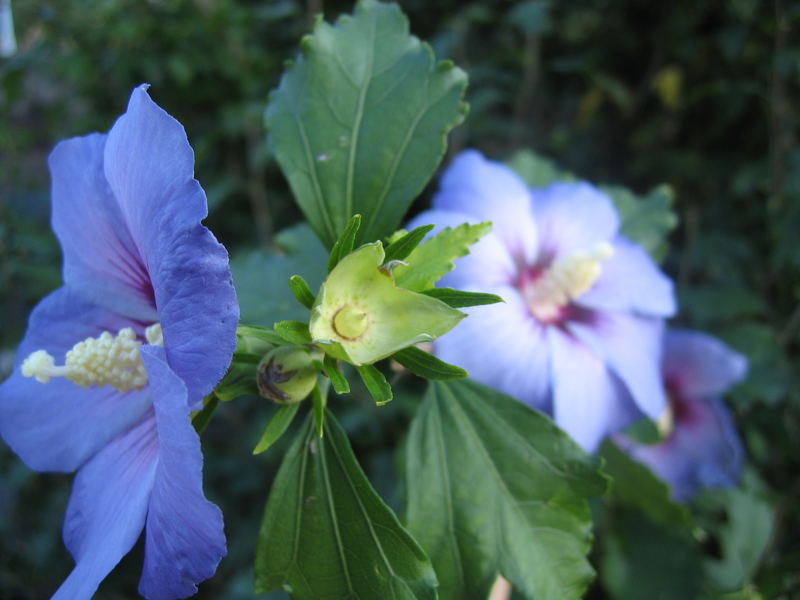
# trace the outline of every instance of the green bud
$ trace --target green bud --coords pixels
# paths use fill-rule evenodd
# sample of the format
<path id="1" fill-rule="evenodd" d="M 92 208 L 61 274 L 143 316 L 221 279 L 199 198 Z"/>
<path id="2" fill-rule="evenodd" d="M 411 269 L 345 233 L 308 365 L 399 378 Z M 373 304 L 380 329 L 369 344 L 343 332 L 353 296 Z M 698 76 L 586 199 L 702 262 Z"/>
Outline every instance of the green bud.
<path id="1" fill-rule="evenodd" d="M 402 349 L 420 342 L 432 341 L 450 330 L 466 315 L 435 298 L 398 287 L 395 283 L 389 265 L 382 267 L 385 255 L 381 242 L 374 242 L 363 246 L 343 258 L 330 273 L 323 285 L 312 309 L 309 328 L 313 341 L 323 346 L 327 354 L 359 366 L 373 363 Z"/>
<path id="2" fill-rule="evenodd" d="M 295 346 L 280 346 L 266 354 L 258 366 L 256 380 L 259 393 L 264 397 L 280 404 L 290 404 L 300 402 L 310 394 L 317 380 L 317 369 L 310 353 L 307 349 Z"/>

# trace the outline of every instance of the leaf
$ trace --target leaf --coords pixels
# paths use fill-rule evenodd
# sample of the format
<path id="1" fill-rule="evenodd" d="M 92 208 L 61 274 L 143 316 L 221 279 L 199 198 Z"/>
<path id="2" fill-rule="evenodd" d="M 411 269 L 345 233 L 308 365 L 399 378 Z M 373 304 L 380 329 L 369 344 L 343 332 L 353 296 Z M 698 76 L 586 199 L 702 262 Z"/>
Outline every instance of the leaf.
<path id="1" fill-rule="evenodd" d="M 352 252 L 354 245 L 356 236 L 360 227 L 362 218 L 360 214 L 356 214 L 350 219 L 331 250 L 327 264 L 327 268 L 328 272 L 332 271 L 335 266 L 340 262 L 340 260 Z"/>
<path id="2" fill-rule="evenodd" d="M 459 382 L 431 383 L 412 426 L 406 448 L 408 500 L 407 524 L 433 561 L 440 584 L 440 599 L 449 600 L 485 599 L 497 573 L 504 575 L 523 596 L 540 600 L 567 600 L 580 598 L 594 575 L 586 557 L 591 545 L 591 519 L 586 499 L 603 494 L 607 482 L 592 464 L 592 460 L 545 416 L 502 394 L 468 380 Z"/>
<path id="3" fill-rule="evenodd" d="M 292 344 L 303 345 L 311 342 L 311 338 L 309 332 L 307 323 L 296 321 L 281 321 L 274 324 L 274 330 L 284 340 Z"/>
<path id="4" fill-rule="evenodd" d="M 637 508 L 657 523 L 668 526 L 678 525 L 689 526 L 691 522 L 688 510 L 682 505 L 676 503 L 671 500 L 669 487 L 652 473 L 647 467 L 634 460 L 612 442 L 607 440 L 600 449 L 600 456 L 605 460 L 604 471 L 613 478 L 612 492 L 615 497 L 624 504 Z"/>
<path id="5" fill-rule="evenodd" d="M 328 387 L 326 383 L 324 391 L 321 388 L 319 384 L 316 384 L 311 394 L 312 404 L 312 418 L 314 425 L 314 429 L 319 437 L 323 437 L 324 430 L 325 412 L 327 401 L 327 393 Z"/>
<path id="6" fill-rule="evenodd" d="M 504 302 L 503 298 L 494 294 L 462 291 L 450 288 L 431 288 L 420 293 L 436 298 L 454 308 L 460 308 L 481 305 L 487 305 L 497 303 Z"/>
<path id="7" fill-rule="evenodd" d="M 577 177 L 573 174 L 560 168 L 555 162 L 524 148 L 517 152 L 506 162 L 507 166 L 519 175 L 528 186 L 535 188 L 542 188 L 559 181 L 576 181 Z"/>
<path id="8" fill-rule="evenodd" d="M 432 566 L 423 551 L 373 489 L 355 458 L 344 431 L 330 412 L 326 412 L 326 435 L 322 439 L 316 435 L 310 418 L 286 455 L 271 490 L 259 536 L 255 566 L 256 592 L 283 589 L 290 592 L 294 600 L 391 598 L 399 600 L 434 599 L 436 582 Z"/>
<path id="9" fill-rule="evenodd" d="M 198 434 L 199 435 L 203 433 L 211 419 L 211 418 L 219 403 L 219 398 L 212 393 L 204 399 L 204 403 L 203 408 L 195 413 L 192 417 L 192 424 Z"/>
<path id="10" fill-rule="evenodd" d="M 290 290 L 298 301 L 304 306 L 309 309 L 314 305 L 315 297 L 308 284 L 302 276 L 298 275 L 292 275 L 289 280 L 289 286 Z"/>
<path id="11" fill-rule="evenodd" d="M 404 260 L 421 242 L 427 233 L 433 229 L 436 225 L 430 224 L 431 225 L 420 226 L 400 237 L 388 245 L 385 250 L 385 262 L 390 262 L 396 260 Z"/>
<path id="12" fill-rule="evenodd" d="M 605 531 L 601 539 L 603 543 L 602 559 L 599 564 L 600 579 L 609 597 L 613 600 L 639 600 L 651 598 L 662 600 L 691 600 L 697 598 L 702 584 L 701 555 L 699 546 L 684 529 L 659 526 L 636 510 L 620 510 L 613 513 L 612 527 Z"/>
<path id="13" fill-rule="evenodd" d="M 383 375 L 377 368 L 370 364 L 355 367 L 362 380 L 373 399 L 378 406 L 384 405 L 391 401 L 393 397 L 392 388 Z"/>
<path id="14" fill-rule="evenodd" d="M 659 261 L 663 258 L 667 250 L 667 236 L 677 224 L 677 218 L 671 208 L 674 195 L 671 188 L 665 184 L 655 188 L 642 197 L 621 186 L 600 186 L 612 199 L 619 213 L 621 222 L 620 232 L 640 245 Z"/>
<path id="15" fill-rule="evenodd" d="M 704 566 L 707 577 L 721 589 L 732 590 L 743 586 L 751 581 L 773 534 L 774 511 L 754 475 L 746 470 L 741 488 L 706 490 L 699 495 L 696 504 L 699 510 L 706 513 L 705 519 L 710 521 L 707 528 L 716 536 L 721 550 L 721 557 L 717 559 L 707 559 Z"/>
<path id="16" fill-rule="evenodd" d="M 300 403 L 295 403 L 282 405 L 274 412 L 253 452 L 254 455 L 260 454 L 270 448 L 285 432 L 293 420 L 299 408 Z"/>
<path id="17" fill-rule="evenodd" d="M 339 367 L 336 359 L 328 354 L 325 354 L 323 360 L 324 369 L 327 376 L 331 381 L 334 391 L 338 394 L 343 394 L 351 392 L 348 380 L 342 373 Z"/>
<path id="18" fill-rule="evenodd" d="M 453 260 L 469 254 L 469 247 L 491 230 L 491 223 L 487 222 L 473 225 L 466 223 L 454 228 L 447 227 L 412 251 L 405 260 L 407 265 L 399 264 L 393 270 L 397 286 L 414 291 L 426 290 L 433 287 L 436 281 L 454 268 Z"/>
<path id="19" fill-rule="evenodd" d="M 412 346 L 395 353 L 392 357 L 400 364 L 413 373 L 421 377 L 432 380 L 447 380 L 460 379 L 468 377 L 468 373 L 464 370 L 456 366 L 448 364 L 431 354 L 413 346 Z"/>
<path id="20" fill-rule="evenodd" d="M 396 228 L 410 205 L 434 173 L 446 150 L 446 133 L 464 119 L 467 106 L 462 100 L 466 86 L 466 74 L 448 62 L 435 64 L 431 48 L 408 33 L 408 21 L 397 5 L 363 0 L 356 5 L 354 16 L 343 16 L 333 26 L 321 21 L 301 43 L 301 53 L 283 76 L 278 89 L 271 95 L 266 117 L 271 146 L 300 207 L 326 246 L 331 247 L 352 214 L 361 213 L 365 219 L 356 244 L 382 239 Z"/>
<path id="21" fill-rule="evenodd" d="M 236 254 L 230 263 L 241 312 L 240 320 L 251 325 L 257 325 L 271 329 L 274 322 L 281 320 L 299 320 L 308 318 L 308 311 L 297 303 L 294 296 L 286 282 L 293 275 L 301 273 L 312 289 L 318 289 L 324 278 L 327 253 L 311 229 L 304 224 L 281 231 L 276 237 L 277 247 L 272 251 L 257 250 Z"/>

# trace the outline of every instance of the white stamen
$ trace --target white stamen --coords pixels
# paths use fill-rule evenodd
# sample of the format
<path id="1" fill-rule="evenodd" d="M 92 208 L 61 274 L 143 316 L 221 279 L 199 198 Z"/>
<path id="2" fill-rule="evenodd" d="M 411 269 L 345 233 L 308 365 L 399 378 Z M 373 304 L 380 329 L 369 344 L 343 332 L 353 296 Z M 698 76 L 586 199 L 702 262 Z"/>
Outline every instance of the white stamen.
<path id="1" fill-rule="evenodd" d="M 557 317 L 560 309 L 589 290 L 594 284 L 602 272 L 602 262 L 613 255 L 614 249 L 608 242 L 601 242 L 593 250 L 575 252 L 557 260 L 544 272 L 540 278 L 530 283 L 523 292 L 533 315 L 542 320 L 547 321 Z"/>
<path id="2" fill-rule="evenodd" d="M 124 328 L 119 331 L 116 337 L 106 330 L 96 338 L 90 337 L 78 343 L 66 353 L 64 366 L 55 365 L 54 358 L 44 350 L 35 351 L 22 362 L 21 371 L 24 377 L 33 377 L 41 383 L 47 383 L 52 377 L 64 377 L 82 387 L 109 385 L 119 392 L 142 389 L 147 383 L 147 375 L 141 358 L 140 349 L 142 342 L 138 341 L 132 328 Z M 145 329 L 145 336 L 149 344 L 163 346 L 163 340 L 160 323 L 156 323 Z"/>

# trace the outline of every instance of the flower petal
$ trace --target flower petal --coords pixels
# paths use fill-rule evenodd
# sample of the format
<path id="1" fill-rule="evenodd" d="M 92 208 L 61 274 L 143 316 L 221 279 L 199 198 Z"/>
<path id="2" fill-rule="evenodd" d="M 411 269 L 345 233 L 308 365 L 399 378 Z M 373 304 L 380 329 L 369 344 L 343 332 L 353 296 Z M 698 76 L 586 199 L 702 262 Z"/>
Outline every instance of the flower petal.
<path id="1" fill-rule="evenodd" d="M 665 379 L 678 395 L 685 398 L 713 396 L 721 394 L 744 378 L 747 371 L 747 361 L 745 357 L 733 351 L 720 341 L 709 335 L 699 332 L 684 330 L 671 330 L 666 333 L 664 344 L 664 355 L 662 368 Z"/>
<path id="2" fill-rule="evenodd" d="M 52 152 L 48 160 L 52 178 L 52 224 L 64 252 L 64 280 L 72 289 L 109 309 L 136 319 L 152 322 L 157 320 L 151 282 L 141 255 L 129 231 L 128 226 L 106 180 L 103 168 L 103 158 L 106 136 L 98 133 L 87 136 L 68 139 L 58 144 Z"/>
<path id="3" fill-rule="evenodd" d="M 638 407 L 650 418 L 657 419 L 666 407 L 666 398 L 660 371 L 663 324 L 661 319 L 635 316 L 612 312 L 586 311 L 586 314 L 569 320 L 566 325 L 568 330 L 581 340 L 617 374 L 626 386 Z"/>
<path id="4" fill-rule="evenodd" d="M 100 583 L 137 541 L 144 525 L 148 502 L 156 470 L 158 446 L 154 419 L 150 416 L 111 442 L 84 465 L 76 476 L 64 523 L 64 541 L 76 561 L 76 566 L 55 594 L 52 600 L 89 600 Z"/>
<path id="5" fill-rule="evenodd" d="M 455 268 L 438 281 L 437 287 L 452 287 L 460 289 L 466 286 L 496 286 L 511 282 L 516 276 L 517 266 L 507 248 L 496 234 L 494 228 L 469 249 L 469 254 L 454 261 Z M 426 237 L 434 235 L 446 227 L 455 228 L 464 223 L 476 224 L 482 221 L 478 218 L 458 212 L 433 209 L 421 213 L 406 226 L 408 230 L 424 225 L 432 224 L 436 226 Z"/>
<path id="6" fill-rule="evenodd" d="M 452 330 L 434 343 L 434 353 L 443 360 L 464 368 L 476 380 L 512 396 L 533 407 L 546 412 L 550 410 L 550 357 L 544 328 L 532 317 L 518 292 L 509 286 L 480 289 L 485 292 L 498 294 L 505 299 L 504 303 L 462 309 L 470 315 Z"/>
<path id="7" fill-rule="evenodd" d="M 186 597 L 197 592 L 196 584 L 213 575 L 219 562 L 226 553 L 221 511 L 204 497 L 202 487 L 202 457 L 199 438 L 190 422 L 186 388 L 183 382 L 168 366 L 162 348 L 144 347 L 142 353 L 153 395 L 159 445 L 159 458 L 147 517 L 144 566 L 139 592 L 150 600 L 169 600 Z"/>
<path id="8" fill-rule="evenodd" d="M 603 261 L 601 274 L 591 289 L 577 299 L 578 304 L 589 308 L 610 310 L 633 311 L 646 315 L 666 317 L 673 316 L 676 310 L 676 306 L 672 281 L 659 269 L 651 258 L 642 248 L 619 235 L 614 242 L 614 255 Z"/>
<path id="9" fill-rule="evenodd" d="M 439 191 L 433 199 L 433 207 L 440 210 L 453 211 L 469 214 L 481 221 L 492 221 L 494 232 L 516 260 L 521 263 L 533 263 L 537 254 L 537 234 L 533 215 L 531 211 L 531 197 L 528 188 L 519 176 L 503 164 L 485 159 L 480 153 L 474 150 L 467 150 L 457 156 L 442 177 Z"/>
<path id="10" fill-rule="evenodd" d="M 609 371 L 604 363 L 576 338 L 557 328 L 551 326 L 547 332 L 552 355 L 553 413 L 555 422 L 588 452 L 594 452 L 606 435 L 623 429 L 641 415 L 621 382 Z"/>
<path id="11" fill-rule="evenodd" d="M 616 235 L 619 227 L 619 219 L 616 209 L 608 196 L 595 187 L 585 182 L 577 183 L 555 183 L 545 188 L 532 190 L 533 212 L 535 216 L 542 254 L 550 256 L 562 256 L 575 251 L 591 249 L 601 242 L 611 242 Z"/>
<path id="12" fill-rule="evenodd" d="M 141 419 L 151 404 L 147 390 L 119 393 L 109 387 L 84 389 L 65 379 L 57 378 L 46 384 L 22 376 L 19 365 L 32 352 L 43 348 L 55 357 L 57 364 L 63 364 L 66 351 L 78 342 L 107 330 L 114 332 L 129 325 L 141 333 L 141 325 L 127 320 L 85 300 L 66 288 L 60 288 L 41 301 L 31 314 L 27 332 L 18 349 L 16 366 L 10 378 L 0 385 L 0 435 L 31 469 L 43 471 L 71 471 L 79 467 L 91 456 L 115 437 Z"/>
<path id="13" fill-rule="evenodd" d="M 673 498 L 678 501 L 687 501 L 702 487 L 728 487 L 736 485 L 741 472 L 743 457 L 743 448 L 730 416 L 721 399 L 715 397 L 689 401 L 679 412 L 690 413 L 691 419 L 676 421 L 674 430 L 665 442 L 655 445 L 641 445 L 621 436 L 615 441 L 636 459 L 646 465 L 671 487 Z"/>
<path id="14" fill-rule="evenodd" d="M 187 385 L 190 399 L 193 405 L 210 392 L 225 372 L 235 346 L 235 333 L 239 312 L 231 278 L 226 250 L 200 222 L 207 214 L 206 197 L 198 182 L 193 178 L 194 156 L 183 127 L 150 99 L 145 85 L 133 90 L 127 112 L 119 118 L 109 133 L 105 149 L 105 168 L 106 176 L 132 234 L 140 248 L 152 280 L 168 358 L 171 366 Z"/>

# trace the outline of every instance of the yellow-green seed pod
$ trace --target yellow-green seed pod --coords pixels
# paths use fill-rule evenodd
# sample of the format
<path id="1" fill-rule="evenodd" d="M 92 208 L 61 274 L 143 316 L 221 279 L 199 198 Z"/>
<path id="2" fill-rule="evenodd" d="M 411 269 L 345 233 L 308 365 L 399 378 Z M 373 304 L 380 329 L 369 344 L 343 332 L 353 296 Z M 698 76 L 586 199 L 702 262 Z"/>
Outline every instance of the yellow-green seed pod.
<path id="1" fill-rule="evenodd" d="M 326 353 L 358 366 L 373 363 L 413 344 L 434 340 L 451 329 L 466 315 L 435 298 L 397 287 L 388 265 L 383 267 L 384 251 L 381 242 L 365 245 L 343 258 L 325 280 L 312 310 L 309 328 L 313 341 L 321 345 Z"/>
<path id="2" fill-rule="evenodd" d="M 259 364 L 256 377 L 259 393 L 264 397 L 280 404 L 290 404 L 302 401 L 311 393 L 317 380 L 317 371 L 310 353 L 306 348 L 295 346 L 280 346 L 267 353 Z"/>

